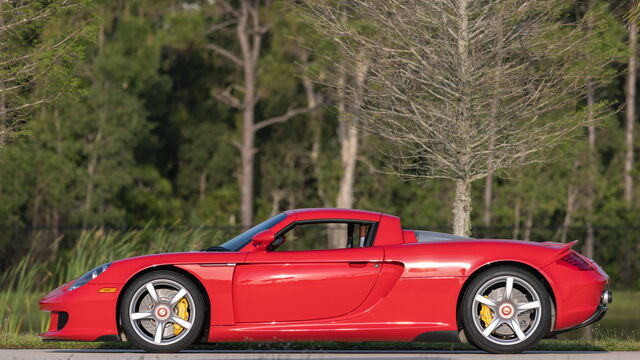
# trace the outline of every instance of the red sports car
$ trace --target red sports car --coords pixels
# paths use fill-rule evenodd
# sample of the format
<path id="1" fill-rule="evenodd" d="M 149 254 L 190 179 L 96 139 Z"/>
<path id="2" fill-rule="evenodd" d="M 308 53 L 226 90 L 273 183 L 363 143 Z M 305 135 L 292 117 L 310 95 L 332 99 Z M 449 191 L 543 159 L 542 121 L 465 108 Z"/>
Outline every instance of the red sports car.
<path id="1" fill-rule="evenodd" d="M 50 328 L 40 336 L 46 340 L 116 341 L 127 340 L 148 352 L 176 352 L 199 340 L 212 342 L 247 341 L 467 341 L 481 349 L 496 353 L 516 353 L 532 348 L 541 338 L 590 324 L 601 319 L 612 299 L 607 275 L 596 263 L 571 250 L 573 244 L 471 239 L 440 233 L 402 229 L 399 217 L 374 212 L 338 209 L 303 209 L 284 212 L 261 223 L 225 243 L 199 251 L 150 255 L 120 260 L 99 266 L 84 275 L 57 288 L 40 300 L 40 309 L 51 312 Z"/>

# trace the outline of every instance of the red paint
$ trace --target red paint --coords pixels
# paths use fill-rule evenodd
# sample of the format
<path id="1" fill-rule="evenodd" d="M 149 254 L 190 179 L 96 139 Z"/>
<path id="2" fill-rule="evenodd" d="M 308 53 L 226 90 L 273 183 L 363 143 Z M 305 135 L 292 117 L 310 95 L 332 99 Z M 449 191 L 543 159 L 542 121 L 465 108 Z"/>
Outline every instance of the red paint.
<path id="1" fill-rule="evenodd" d="M 48 339 L 95 340 L 101 336 L 118 334 L 116 307 L 124 288 L 140 272 L 170 266 L 190 274 L 201 283 L 210 302 L 209 341 L 335 340 L 340 341 L 387 340 L 410 341 L 427 331 L 458 330 L 456 311 L 458 300 L 465 282 L 485 266 L 501 262 L 519 263 L 538 271 L 548 283 L 556 300 L 556 330 L 572 327 L 586 320 L 598 307 L 601 292 L 608 283 L 608 277 L 598 266 L 592 271 L 581 271 L 556 261 L 568 253 L 572 244 L 537 243 L 505 240 L 455 240 L 418 243 L 414 232 L 401 229 L 400 220 L 396 217 L 375 212 L 339 209 L 304 209 L 287 211 L 285 218 L 257 239 L 258 247 L 251 241 L 239 252 L 194 252 L 150 255 L 116 261 L 99 277 L 74 291 L 67 291 L 69 284 L 58 287 L 40 301 L 41 310 L 52 311 L 50 329 L 41 336 Z M 264 242 L 296 222 L 322 219 L 363 221 L 378 223 L 373 247 L 310 251 L 272 252 L 267 250 Z M 68 312 L 69 322 L 60 330 L 55 329 L 60 312 Z M 117 288 L 115 293 L 97 293 L 104 286 Z"/>
<path id="2" fill-rule="evenodd" d="M 542 268 L 540 271 L 549 282 L 556 298 L 556 308 L 557 314 L 556 325 L 556 329 L 563 329 L 568 328 L 580 323 L 590 316 L 596 309 L 599 304 L 601 294 L 610 280 L 607 275 L 598 265 L 594 271 L 583 271 L 575 270 L 555 262 L 552 263 Z"/>
<path id="3" fill-rule="evenodd" d="M 310 251 L 272 252 L 252 252 L 247 258 L 247 263 L 238 265 L 234 277 L 234 290 L 236 317 L 236 322 L 266 322 L 275 321 L 318 320 L 336 317 L 351 312 L 363 302 L 371 291 L 377 279 L 383 257 L 383 249 L 379 247 Z M 335 289 L 340 289 L 340 300 L 336 299 Z"/>
<path id="4" fill-rule="evenodd" d="M 417 239 L 414 231 L 408 230 L 403 230 L 403 237 L 404 243 L 416 243 L 417 241 Z"/>

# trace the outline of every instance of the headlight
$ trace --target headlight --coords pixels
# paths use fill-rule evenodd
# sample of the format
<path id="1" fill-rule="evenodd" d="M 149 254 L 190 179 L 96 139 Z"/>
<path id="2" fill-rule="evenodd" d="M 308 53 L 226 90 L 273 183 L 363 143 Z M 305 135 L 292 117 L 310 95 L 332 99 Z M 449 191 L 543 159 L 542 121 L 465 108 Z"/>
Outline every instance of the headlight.
<path id="1" fill-rule="evenodd" d="M 86 273 L 76 280 L 68 289 L 68 291 L 74 290 L 94 279 L 105 271 L 112 263 L 108 263 L 103 265 L 102 265 L 91 270 Z"/>

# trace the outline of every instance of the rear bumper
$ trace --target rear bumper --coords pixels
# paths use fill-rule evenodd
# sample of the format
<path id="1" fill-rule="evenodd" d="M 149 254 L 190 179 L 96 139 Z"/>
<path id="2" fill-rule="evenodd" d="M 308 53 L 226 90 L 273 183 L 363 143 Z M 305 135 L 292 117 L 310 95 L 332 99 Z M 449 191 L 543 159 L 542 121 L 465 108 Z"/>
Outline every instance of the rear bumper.
<path id="1" fill-rule="evenodd" d="M 609 277 L 598 265 L 593 271 L 579 271 L 564 265 L 560 262 L 555 262 L 542 268 L 541 271 L 549 283 L 552 289 L 556 307 L 556 319 L 553 328 L 554 332 L 567 331 L 580 326 L 591 318 L 593 314 L 598 312 L 599 308 L 603 301 L 603 292 L 608 290 Z"/>
<path id="2" fill-rule="evenodd" d="M 48 330 L 44 333 L 39 334 L 44 341 L 61 341 L 65 340 L 82 341 L 108 341 L 119 338 L 116 320 L 116 311 L 118 294 L 121 284 L 87 284 L 72 291 L 67 291 L 70 282 L 55 289 L 40 300 L 39 305 L 42 311 L 50 312 L 50 322 Z M 118 288 L 118 292 L 112 293 L 98 293 L 99 289 L 108 286 Z"/>
<path id="3" fill-rule="evenodd" d="M 552 337 L 557 335 L 563 333 L 571 331 L 590 325 L 599 321 L 603 318 L 607 311 L 607 305 L 601 304 L 591 316 L 586 320 L 582 323 L 573 327 L 557 331 L 551 332 L 547 337 Z"/>

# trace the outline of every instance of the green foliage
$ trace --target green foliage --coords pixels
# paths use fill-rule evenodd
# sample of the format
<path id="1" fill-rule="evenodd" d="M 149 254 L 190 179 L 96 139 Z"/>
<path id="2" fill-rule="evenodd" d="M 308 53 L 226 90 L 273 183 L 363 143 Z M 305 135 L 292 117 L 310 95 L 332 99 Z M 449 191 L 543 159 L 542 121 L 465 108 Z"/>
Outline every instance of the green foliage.
<path id="1" fill-rule="evenodd" d="M 24 277 L 26 289 L 31 287 L 28 273 L 9 272 L 27 262 L 44 262 L 47 286 L 73 276 L 110 259 L 153 251 L 167 251 L 185 240 L 170 227 L 193 226 L 237 226 L 239 217 L 239 112 L 212 96 L 233 85 L 240 74 L 238 67 L 205 47 L 213 42 L 238 55 L 234 31 L 216 31 L 216 27 L 228 20 L 214 2 L 203 0 L 81 0 L 76 7 L 57 8 L 47 18 L 19 29 L 0 52 L 0 61 L 21 54 L 37 57 L 37 71 L 21 79 L 31 85 L 4 100 L 13 107 L 47 97 L 45 105 L 20 114 L 20 124 L 8 145 L 0 149 L 0 270 L 7 281 Z M 334 44 L 312 28 L 290 2 L 278 0 L 262 16 L 267 27 L 259 64 L 261 98 L 256 109 L 257 122 L 308 102 L 301 80 L 307 75 L 319 81 L 313 88 L 326 102 L 316 111 L 258 131 L 256 142 L 255 191 L 256 222 L 287 208 L 333 206 L 342 174 L 335 95 L 323 83 L 334 81 L 337 71 L 328 60 L 340 56 Z M 475 182 L 472 219 L 478 230 L 472 235 L 511 238 L 517 226 L 520 239 L 525 236 L 530 218 L 530 239 L 540 241 L 559 240 L 558 232 L 565 218 L 568 187 L 575 186 L 579 194 L 567 239 L 585 239 L 586 134 L 578 134 L 572 142 L 550 152 L 549 161 L 495 176 L 491 229 L 481 228 L 483 182 Z M 623 114 L 612 112 L 597 127 L 594 225 L 596 229 L 596 260 L 603 264 L 617 286 L 639 289 L 640 241 L 635 227 L 640 219 L 640 186 L 635 186 L 635 206 L 627 210 L 622 199 Z M 362 136 L 355 178 L 355 207 L 399 215 L 405 226 L 446 231 L 450 228 L 450 209 L 454 186 L 448 181 L 406 182 L 385 172 L 383 156 L 392 146 L 371 136 Z M 556 9 L 563 17 L 592 16 L 594 25 L 581 34 L 590 38 L 588 49 L 568 71 L 597 82 L 596 101 L 615 109 L 624 103 L 624 68 L 628 57 L 624 22 L 608 3 L 601 1 L 586 14 L 583 2 L 566 2 Z M 187 236 L 185 248 L 202 246 L 224 240 L 227 232 L 209 233 L 203 230 Z M 85 249 L 114 247 L 122 237 L 130 242 L 108 254 L 99 251 L 89 256 L 76 258 L 72 255 L 91 252 Z M 575 109 L 548 114 L 550 119 L 585 112 L 586 101 L 577 98 Z M 90 229 L 122 228 L 134 225 L 145 229 L 123 235 Z M 610 61 L 600 69 L 585 67 L 589 55 Z M 371 25 L 357 19 L 348 19 L 356 31 L 369 32 Z M 58 1 L 32 1 L 33 14 Z M 5 79 L 19 68 L 0 66 L 0 78 Z M 68 260 L 68 265 L 49 263 L 56 256 Z M 146 227 L 151 220 L 155 226 L 167 226 L 164 232 Z M 72 41 L 51 47 L 73 33 Z M 235 86 L 230 92 L 241 96 L 243 89 Z M 35 73 L 44 75 L 32 82 Z M 552 36 L 562 36 L 561 28 Z"/>

